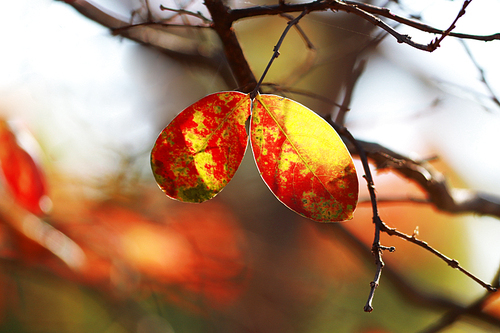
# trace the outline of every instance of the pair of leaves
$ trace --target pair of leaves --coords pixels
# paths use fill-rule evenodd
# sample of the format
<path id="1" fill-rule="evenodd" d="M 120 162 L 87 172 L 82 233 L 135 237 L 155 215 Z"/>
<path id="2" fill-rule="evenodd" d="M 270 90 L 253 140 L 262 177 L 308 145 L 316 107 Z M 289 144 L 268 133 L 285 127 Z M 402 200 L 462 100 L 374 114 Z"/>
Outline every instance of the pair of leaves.
<path id="1" fill-rule="evenodd" d="M 264 181 L 276 197 L 289 208 L 303 216 L 319 222 L 341 221 L 351 219 L 357 202 L 358 184 L 355 168 L 351 157 L 341 139 L 332 127 L 312 111 L 297 102 L 274 95 L 259 95 L 252 101 L 249 95 L 237 92 L 220 92 L 205 97 L 182 111 L 159 135 L 151 154 L 151 163 L 154 175 L 161 189 L 171 198 L 187 202 L 203 202 L 216 196 L 233 177 L 243 158 L 249 138 L 245 128 L 245 121 L 252 115 L 250 127 L 251 146 L 257 166 Z"/>

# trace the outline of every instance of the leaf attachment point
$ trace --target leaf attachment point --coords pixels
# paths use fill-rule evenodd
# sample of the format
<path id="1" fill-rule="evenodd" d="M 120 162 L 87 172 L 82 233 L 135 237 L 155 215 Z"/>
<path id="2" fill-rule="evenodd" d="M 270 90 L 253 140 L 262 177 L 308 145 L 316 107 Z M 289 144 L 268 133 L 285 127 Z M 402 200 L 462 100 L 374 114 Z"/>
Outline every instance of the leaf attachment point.
<path id="1" fill-rule="evenodd" d="M 181 112 L 160 134 L 156 141 L 151 154 L 151 164 L 154 176 L 160 188 L 171 198 L 182 201 L 199 203 L 210 199 L 217 195 L 233 177 L 243 158 L 247 146 L 248 138 L 245 128 L 245 123 L 250 114 L 250 100 L 248 95 L 238 92 L 219 92 L 207 96 L 193 104 Z"/>

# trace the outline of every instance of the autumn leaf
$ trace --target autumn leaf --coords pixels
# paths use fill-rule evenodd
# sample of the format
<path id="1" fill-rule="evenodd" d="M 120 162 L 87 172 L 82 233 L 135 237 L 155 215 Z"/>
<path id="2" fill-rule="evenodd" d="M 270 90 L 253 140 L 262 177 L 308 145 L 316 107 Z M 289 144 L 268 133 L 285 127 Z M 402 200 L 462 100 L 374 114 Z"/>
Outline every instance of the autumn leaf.
<path id="1" fill-rule="evenodd" d="M 247 94 L 236 92 L 219 92 L 207 96 L 182 111 L 161 133 L 157 139 L 151 155 L 151 164 L 156 181 L 162 190 L 171 198 L 187 202 L 203 202 L 216 196 L 233 177 L 243 158 L 246 149 L 248 138 L 245 128 L 245 122 L 250 114 L 250 100 Z"/>
<path id="2" fill-rule="evenodd" d="M 358 183 L 355 168 L 351 157 L 343 142 L 333 128 L 315 113 L 298 103 L 288 99 L 273 95 L 258 95 L 253 104 L 251 127 L 251 145 L 258 168 L 264 181 L 276 197 L 288 207 L 299 214 L 318 222 L 328 222 L 350 220 L 357 203 L 358 191 Z"/>
<path id="3" fill-rule="evenodd" d="M 46 191 L 46 184 L 45 177 L 41 169 L 30 153 L 20 146 L 17 137 L 9 125 L 5 120 L 0 120 L 0 165 L 3 178 L 16 202 L 25 209 L 36 215 L 43 215 L 48 198 Z"/>

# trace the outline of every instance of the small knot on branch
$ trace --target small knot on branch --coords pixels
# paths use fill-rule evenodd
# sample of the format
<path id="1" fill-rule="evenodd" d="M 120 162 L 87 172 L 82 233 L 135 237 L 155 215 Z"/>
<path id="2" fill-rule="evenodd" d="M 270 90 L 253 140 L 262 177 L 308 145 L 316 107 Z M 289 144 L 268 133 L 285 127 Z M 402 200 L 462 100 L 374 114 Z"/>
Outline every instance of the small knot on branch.
<path id="1" fill-rule="evenodd" d="M 457 269 L 461 266 L 460 265 L 458 261 L 454 259 L 453 259 L 449 261 L 448 264 L 451 267 Z"/>
<path id="2" fill-rule="evenodd" d="M 395 252 L 396 248 L 393 246 L 388 247 L 386 246 L 379 246 L 379 248 L 381 251 L 385 251 L 386 250 L 392 253 L 393 252 Z"/>
<path id="3" fill-rule="evenodd" d="M 399 37 L 397 40 L 398 43 L 406 43 L 411 40 L 411 37 L 409 35 L 405 34 L 400 36 Z"/>

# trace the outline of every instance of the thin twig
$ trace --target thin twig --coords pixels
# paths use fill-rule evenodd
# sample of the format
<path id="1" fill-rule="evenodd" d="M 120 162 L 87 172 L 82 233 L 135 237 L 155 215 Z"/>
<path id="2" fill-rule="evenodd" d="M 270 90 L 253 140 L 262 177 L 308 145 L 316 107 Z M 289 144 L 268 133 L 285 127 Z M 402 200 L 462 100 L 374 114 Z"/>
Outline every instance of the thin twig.
<path id="1" fill-rule="evenodd" d="M 316 48 L 303 30 L 299 24 L 293 25 L 303 40 L 306 46 L 308 51 L 305 59 L 302 65 L 298 66 L 296 70 L 290 71 L 289 76 L 282 80 L 289 86 L 293 85 L 293 84 L 311 70 L 315 63 L 316 57 Z M 294 20 L 294 17 L 288 14 L 283 13 L 279 15 L 289 21 Z"/>
<path id="2" fill-rule="evenodd" d="M 375 190 L 373 179 L 368 162 L 368 159 L 362 147 L 358 142 L 346 128 L 335 123 L 331 122 L 332 126 L 340 133 L 346 137 L 352 144 L 354 144 L 359 154 L 363 167 L 371 202 L 373 218 L 373 222 L 375 226 L 374 240 L 373 241 L 371 251 L 375 258 L 376 272 L 373 280 L 370 284 L 370 291 L 368 299 L 364 307 L 365 312 L 373 312 L 373 305 L 372 305 L 375 292 L 379 285 L 382 271 L 384 264 L 382 257 L 382 250 L 388 250 L 391 252 L 395 251 L 395 247 L 385 247 L 380 244 L 380 233 L 381 229 L 384 224 L 379 215 Z"/>
<path id="3" fill-rule="evenodd" d="M 307 90 L 303 90 L 298 88 L 293 87 L 283 86 L 279 84 L 273 83 L 262 83 L 260 88 L 266 87 L 270 87 L 269 91 L 278 92 L 283 94 L 287 94 L 287 93 L 305 96 L 318 100 L 328 105 L 334 105 L 340 108 L 343 106 L 336 102 L 334 100 Z"/>
<path id="4" fill-rule="evenodd" d="M 425 32 L 436 34 L 445 34 L 446 30 L 438 29 L 418 21 L 406 18 L 393 13 L 387 8 L 374 6 L 374 5 L 353 1 L 345 0 L 344 2 L 348 4 L 355 5 L 360 8 L 372 14 L 379 15 L 385 17 L 394 21 L 419 30 Z M 483 41 L 487 41 L 500 40 L 500 33 L 497 33 L 489 35 L 475 35 L 462 33 L 458 33 L 450 31 L 448 35 L 452 37 L 463 39 L 469 39 Z"/>
<path id="5" fill-rule="evenodd" d="M 428 199 L 413 197 L 384 197 L 380 198 L 380 196 L 377 200 L 378 204 L 383 204 L 388 205 L 393 204 L 397 205 L 406 204 L 426 204 L 428 205 L 433 203 L 428 200 Z M 358 200 L 358 205 L 371 203 L 370 199 L 369 198 L 365 198 L 365 199 L 362 198 Z"/>
<path id="6" fill-rule="evenodd" d="M 487 290 L 493 292 L 497 291 L 497 289 L 491 285 L 483 281 L 479 278 L 462 267 L 457 260 L 449 258 L 431 246 L 426 242 L 419 239 L 414 235 L 411 236 L 407 234 L 401 232 L 394 228 L 389 228 L 386 224 L 382 222 L 381 225 L 381 231 L 386 233 L 391 236 L 396 236 L 407 241 L 417 245 L 432 253 L 447 263 L 451 267 L 457 269 L 480 285 Z"/>
<path id="7" fill-rule="evenodd" d="M 233 22 L 243 18 L 265 15 L 280 15 L 284 13 L 295 12 L 306 10 L 310 12 L 317 11 L 323 11 L 329 9 L 333 11 L 343 11 L 349 13 L 353 13 L 376 26 L 380 27 L 394 37 L 398 42 L 407 44 L 418 49 L 430 52 L 434 51 L 436 47 L 436 40 L 426 44 L 416 43 L 407 35 L 401 34 L 395 30 L 389 25 L 374 15 L 379 15 L 426 32 L 444 35 L 466 39 L 472 39 L 485 41 L 500 40 L 500 33 L 489 35 L 476 35 L 456 33 L 451 32 L 456 19 L 447 30 L 442 30 L 408 19 L 395 15 L 385 8 L 368 5 L 354 1 L 346 1 L 328 0 L 326 1 L 316 1 L 308 3 L 301 3 L 283 4 L 268 6 L 259 6 L 240 9 L 233 9 L 230 13 L 230 20 Z"/>
<path id="8" fill-rule="evenodd" d="M 483 307 L 486 302 L 495 294 L 492 293 L 486 293 L 481 297 L 467 307 L 454 309 L 445 314 L 441 319 L 424 330 L 420 333 L 436 333 L 441 331 L 455 322 L 461 317 L 465 315 L 472 315 L 483 314 Z M 500 268 L 499 268 L 492 282 L 493 287 L 499 288 Z"/>
<path id="9" fill-rule="evenodd" d="M 287 22 L 287 26 L 283 32 L 280 38 L 275 46 L 273 50 L 273 54 L 257 84 L 254 89 L 250 94 L 250 98 L 253 100 L 257 95 L 260 87 L 267 73 L 275 59 L 280 55 L 279 50 L 289 30 L 300 21 L 301 18 L 305 16 L 309 12 L 305 9 L 301 14 L 294 19 Z"/>
<path id="10" fill-rule="evenodd" d="M 210 26 L 200 25 L 192 25 L 178 24 L 159 22 L 144 22 L 140 23 L 123 26 L 118 28 L 111 28 L 112 35 L 123 35 L 125 31 L 130 30 L 136 28 L 145 27 L 158 28 L 162 29 L 163 28 L 180 28 L 180 27 L 184 28 L 205 29 L 210 28 Z"/>
<path id="11" fill-rule="evenodd" d="M 435 293 L 426 291 L 411 283 L 404 275 L 399 273 L 396 265 L 388 265 L 384 267 L 384 276 L 402 297 L 413 306 L 419 306 L 428 310 L 436 310 L 440 312 L 444 310 L 449 311 L 446 315 L 454 313 L 466 314 L 473 318 L 500 328 L 500 319 L 491 314 L 486 313 L 480 309 L 470 310 L 459 303 Z M 370 248 L 342 224 L 315 224 L 315 227 L 321 231 L 321 235 L 325 235 L 326 239 L 338 238 L 355 254 L 361 259 L 367 262 L 371 262 L 372 256 L 366 255 L 370 252 Z M 491 284 L 498 288 L 498 278 L 495 278 Z M 484 297 L 492 297 L 496 294 L 487 292 Z M 381 199 L 376 199 L 379 203 Z M 485 299 L 483 303 L 488 299 Z"/>
<path id="12" fill-rule="evenodd" d="M 183 15 L 187 15 L 195 17 L 202 20 L 203 22 L 207 24 L 211 24 L 212 22 L 213 21 L 207 18 L 200 12 L 199 11 L 195 13 L 195 12 L 190 11 L 183 9 L 175 9 L 166 7 L 162 5 L 160 5 L 160 9 L 163 11 L 170 11 Z"/>
<path id="13" fill-rule="evenodd" d="M 367 154 L 364 149 L 362 143 L 357 141 L 345 128 L 329 121 L 336 130 L 355 146 L 356 151 L 361 159 L 365 172 L 365 177 L 367 181 L 369 190 L 373 216 L 373 221 L 376 227 L 374 241 L 372 247 L 372 252 L 374 255 L 377 269 L 374 280 L 371 283 L 371 288 L 369 297 L 364 309 L 368 312 L 373 311 L 372 301 L 375 290 L 378 286 L 382 269 L 384 265 L 381 256 L 381 251 L 387 248 L 380 245 L 379 241 L 380 239 L 379 233 L 384 232 L 391 236 L 396 236 L 413 243 L 423 248 L 432 253 L 447 263 L 451 267 L 457 269 L 487 290 L 493 292 L 498 290 L 495 287 L 483 281 L 462 267 L 457 260 L 449 258 L 437 250 L 430 246 L 426 242 L 419 239 L 414 235 L 411 236 L 398 231 L 394 228 L 388 227 L 379 217 L 377 209 L 377 201 L 373 181 L 368 164 Z"/>
<path id="14" fill-rule="evenodd" d="M 465 0 L 461 9 L 454 20 L 446 31 L 438 38 L 437 38 L 428 45 L 429 47 L 429 51 L 431 52 L 438 48 L 443 39 L 451 33 L 451 32 L 456 26 L 457 21 L 464 15 L 465 15 L 465 10 L 472 0 Z"/>
<path id="15" fill-rule="evenodd" d="M 346 85 L 344 98 L 336 118 L 334 122 L 343 126 L 345 122 L 345 118 L 347 113 L 350 109 L 349 109 L 355 86 L 364 70 L 366 66 L 366 61 L 362 59 L 358 64 L 352 71 L 345 84 Z"/>
<path id="16" fill-rule="evenodd" d="M 297 24 L 294 25 L 297 31 L 304 41 L 308 49 L 313 50 L 315 50 L 315 47 L 311 41 L 307 36 L 301 27 Z M 291 21 L 295 19 L 294 17 L 288 14 L 283 13 L 278 16 L 280 16 L 287 19 L 289 21 Z"/>
<path id="17" fill-rule="evenodd" d="M 470 59 L 476 68 L 479 72 L 481 77 L 481 81 L 485 86 L 491 95 L 491 100 L 500 107 L 500 100 L 492 89 L 486 77 L 484 69 L 481 67 L 472 54 L 471 50 L 470 49 L 466 43 L 462 40 L 461 41 L 461 42 Z"/>

